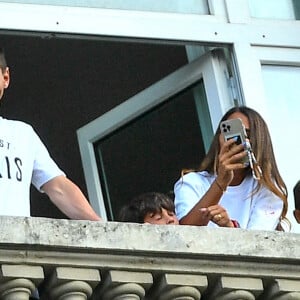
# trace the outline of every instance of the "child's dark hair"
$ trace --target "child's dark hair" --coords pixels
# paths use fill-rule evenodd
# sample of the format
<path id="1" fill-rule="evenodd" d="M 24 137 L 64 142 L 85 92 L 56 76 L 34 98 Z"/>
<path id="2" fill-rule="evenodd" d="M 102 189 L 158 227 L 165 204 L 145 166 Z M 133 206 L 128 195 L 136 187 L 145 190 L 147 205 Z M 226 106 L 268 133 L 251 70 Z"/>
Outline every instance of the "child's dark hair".
<path id="1" fill-rule="evenodd" d="M 166 194 L 155 192 L 149 192 L 137 196 L 133 198 L 131 202 L 123 207 L 122 208 L 119 215 L 119 221 L 125 222 L 140 223 L 144 223 L 144 219 L 147 213 L 157 213 L 161 212 L 162 208 L 166 209 L 168 211 L 175 212 L 175 208 L 173 200 Z"/>
<path id="2" fill-rule="evenodd" d="M 2 71 L 3 73 L 7 67 L 7 63 L 5 57 L 4 49 L 0 47 L 0 68 Z"/>

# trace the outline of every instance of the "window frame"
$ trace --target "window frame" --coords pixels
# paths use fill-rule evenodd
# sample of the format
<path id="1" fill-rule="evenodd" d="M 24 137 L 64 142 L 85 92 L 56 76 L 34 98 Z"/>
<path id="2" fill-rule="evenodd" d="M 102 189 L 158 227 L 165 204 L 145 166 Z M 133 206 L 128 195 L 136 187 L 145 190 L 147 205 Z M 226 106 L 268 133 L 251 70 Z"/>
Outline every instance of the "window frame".
<path id="1" fill-rule="evenodd" d="M 226 110 L 234 104 L 230 94 L 225 92 L 227 79 L 224 75 L 225 61 L 221 59 L 221 55 L 220 51 L 214 52 L 210 51 L 204 55 L 179 69 L 137 94 L 122 103 L 108 112 L 87 124 L 77 130 L 77 134 L 78 140 L 88 192 L 89 198 L 94 209 L 106 220 L 107 218 L 104 202 L 101 183 L 99 176 L 96 156 L 93 144 L 136 118 L 166 101 L 173 96 L 197 82 L 203 79 L 206 93 L 210 120 L 207 115 L 203 114 L 206 118 L 209 125 L 214 124 L 213 131 L 215 130 L 219 120 Z"/>

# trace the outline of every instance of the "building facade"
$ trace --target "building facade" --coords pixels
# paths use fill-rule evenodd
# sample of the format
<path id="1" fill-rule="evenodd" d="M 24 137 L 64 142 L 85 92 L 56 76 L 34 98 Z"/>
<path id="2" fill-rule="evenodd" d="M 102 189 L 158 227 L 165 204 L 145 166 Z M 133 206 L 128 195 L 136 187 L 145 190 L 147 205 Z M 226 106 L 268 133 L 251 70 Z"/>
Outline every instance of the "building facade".
<path id="1" fill-rule="evenodd" d="M 208 147 L 219 120 L 225 111 L 232 106 L 244 104 L 258 110 L 268 122 L 280 171 L 288 186 L 289 198 L 289 219 L 293 222 L 292 233 L 253 231 L 187 226 L 163 226 L 65 220 L 44 195 L 32 190 L 32 218 L 1 217 L 0 252 L 0 300 L 26 300 L 39 289 L 40 299 L 71 300 L 97 299 L 110 300 L 130 299 L 159 300 L 254 300 L 300 300 L 300 229 L 293 220 L 293 187 L 300 178 L 297 166 L 300 166 L 298 129 L 299 125 L 300 39 L 299 0 L 259 0 L 95 1 L 38 0 L 22 1 L 0 1 L 0 46 L 5 48 L 11 71 L 11 86 L 1 104 L 1 116 L 23 120 L 33 125 L 60 166 L 85 192 L 94 208 L 105 220 L 115 221 L 121 205 L 134 195 L 146 191 L 170 191 L 182 168 L 197 166 Z"/>

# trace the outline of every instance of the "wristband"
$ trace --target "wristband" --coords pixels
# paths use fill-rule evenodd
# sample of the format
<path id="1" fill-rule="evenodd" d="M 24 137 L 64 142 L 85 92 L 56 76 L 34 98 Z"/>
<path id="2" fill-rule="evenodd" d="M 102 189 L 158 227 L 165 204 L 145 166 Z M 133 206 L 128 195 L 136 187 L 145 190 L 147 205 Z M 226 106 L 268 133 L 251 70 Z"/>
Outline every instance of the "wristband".
<path id="1" fill-rule="evenodd" d="M 233 224 L 234 228 L 240 228 L 240 223 L 239 225 L 238 221 L 235 220 L 231 220 Z"/>

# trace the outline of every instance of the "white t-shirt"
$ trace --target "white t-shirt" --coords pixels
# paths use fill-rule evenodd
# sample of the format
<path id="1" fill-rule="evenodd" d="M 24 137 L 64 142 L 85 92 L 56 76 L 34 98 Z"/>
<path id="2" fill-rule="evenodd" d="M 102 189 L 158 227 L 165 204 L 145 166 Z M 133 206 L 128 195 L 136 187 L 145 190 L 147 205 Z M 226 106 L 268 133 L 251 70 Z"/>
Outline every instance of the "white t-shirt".
<path id="1" fill-rule="evenodd" d="M 30 125 L 20 121 L 7 120 L 0 117 L 0 215 L 21 216 L 30 216 L 30 186 L 31 182 L 39 191 L 43 184 L 57 176 L 61 175 L 65 175 L 58 167 L 49 155 L 48 151 Z"/>
<path id="2" fill-rule="evenodd" d="M 257 184 L 256 180 L 251 176 L 247 176 L 239 186 L 228 186 L 226 191 L 221 198 L 219 204 L 225 208 L 230 218 L 239 222 L 241 228 L 247 229 L 268 230 L 274 230 L 278 223 L 283 207 L 283 201 L 277 196 L 265 187 L 260 188 L 259 191 L 253 194 L 253 191 Z M 176 213 L 179 220 L 185 216 L 197 203 L 203 196 L 209 188 L 215 179 L 215 177 L 204 171 L 202 172 L 191 172 L 185 175 L 176 182 L 174 187 L 175 197 L 175 203 Z M 218 226 L 214 223 L 209 221 L 208 226 Z"/>

